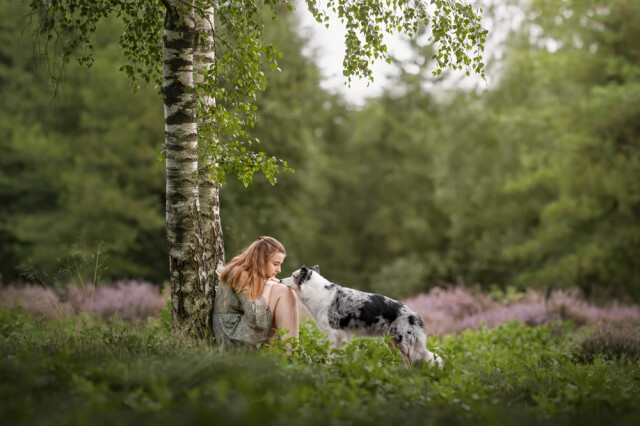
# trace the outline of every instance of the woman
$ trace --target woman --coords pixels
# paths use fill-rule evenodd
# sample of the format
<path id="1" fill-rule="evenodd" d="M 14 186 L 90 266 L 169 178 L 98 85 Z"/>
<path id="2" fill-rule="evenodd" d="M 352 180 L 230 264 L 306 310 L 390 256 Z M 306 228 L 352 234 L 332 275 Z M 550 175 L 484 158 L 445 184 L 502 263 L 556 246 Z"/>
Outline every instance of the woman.
<path id="1" fill-rule="evenodd" d="M 220 284 L 216 294 L 213 319 L 213 331 L 218 344 L 223 347 L 250 346 L 271 340 L 276 334 L 276 330 L 286 329 L 285 339 L 299 336 L 297 301 L 295 293 L 274 277 L 280 272 L 286 253 L 281 243 L 274 238 L 262 236 L 239 254 L 224 269 L 220 278 Z"/>

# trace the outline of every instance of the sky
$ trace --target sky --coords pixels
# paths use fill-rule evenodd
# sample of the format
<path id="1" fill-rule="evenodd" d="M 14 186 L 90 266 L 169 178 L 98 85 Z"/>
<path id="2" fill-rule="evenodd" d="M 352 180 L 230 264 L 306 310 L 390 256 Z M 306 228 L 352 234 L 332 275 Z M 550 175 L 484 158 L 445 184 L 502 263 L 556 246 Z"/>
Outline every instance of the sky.
<path id="1" fill-rule="evenodd" d="M 298 0 L 295 9 L 295 13 L 299 20 L 301 33 L 310 38 L 308 49 L 303 53 L 315 59 L 324 77 L 322 87 L 332 92 L 338 92 L 351 104 L 357 106 L 363 105 L 367 98 L 379 96 L 389 85 L 388 75 L 397 73 L 396 68 L 382 60 L 375 62 L 373 68 L 374 82 L 354 78 L 348 87 L 346 78 L 342 74 L 342 65 L 344 54 L 344 42 L 345 28 L 335 14 L 330 13 L 331 23 L 328 29 L 322 24 L 315 22 L 304 1 Z M 500 45 L 506 37 L 508 27 L 513 27 L 521 20 L 518 16 L 519 12 L 512 7 L 502 4 L 495 5 L 496 15 L 502 19 L 483 20 L 483 25 L 490 30 L 490 36 L 485 48 L 485 58 L 499 56 Z M 455 71 L 442 87 L 451 87 L 476 88 L 481 90 L 489 88 L 495 78 L 488 72 L 485 80 L 478 76 L 466 77 L 462 71 Z M 388 46 L 391 53 L 399 59 L 404 60 L 411 59 L 415 54 L 403 40 L 401 36 L 387 37 Z M 483 7 L 493 3 L 503 3 L 499 0 L 479 0 Z"/>
<path id="2" fill-rule="evenodd" d="M 316 59 L 324 78 L 322 87 L 332 92 L 340 92 L 346 100 L 355 105 L 362 105 L 367 98 L 380 95 L 389 82 L 387 76 L 396 72 L 396 68 L 382 60 L 375 62 L 373 68 L 374 81 L 355 78 L 347 86 L 347 79 L 342 74 L 343 67 L 345 26 L 339 21 L 336 15 L 331 14 L 331 23 L 328 29 L 322 24 L 316 22 L 304 4 L 299 4 L 296 10 L 296 14 L 300 20 L 300 30 L 302 34 L 310 37 L 309 49 L 302 52 Z M 399 37 L 388 38 L 390 52 L 403 59 L 410 57 L 411 53 Z"/>

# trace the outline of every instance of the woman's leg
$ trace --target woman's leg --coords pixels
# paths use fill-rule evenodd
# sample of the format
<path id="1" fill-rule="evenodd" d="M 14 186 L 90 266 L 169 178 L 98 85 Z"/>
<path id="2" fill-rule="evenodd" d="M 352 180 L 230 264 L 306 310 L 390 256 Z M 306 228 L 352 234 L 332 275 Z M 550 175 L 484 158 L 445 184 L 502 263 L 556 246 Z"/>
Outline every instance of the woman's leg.
<path id="1" fill-rule="evenodd" d="M 284 329 L 288 330 L 284 337 L 286 339 L 292 337 L 299 338 L 299 322 L 297 304 L 297 297 L 294 291 L 281 284 L 275 284 L 272 290 L 269 305 L 273 316 L 272 319 L 273 328 L 279 330 Z M 271 338 L 276 334 L 272 332 Z"/>

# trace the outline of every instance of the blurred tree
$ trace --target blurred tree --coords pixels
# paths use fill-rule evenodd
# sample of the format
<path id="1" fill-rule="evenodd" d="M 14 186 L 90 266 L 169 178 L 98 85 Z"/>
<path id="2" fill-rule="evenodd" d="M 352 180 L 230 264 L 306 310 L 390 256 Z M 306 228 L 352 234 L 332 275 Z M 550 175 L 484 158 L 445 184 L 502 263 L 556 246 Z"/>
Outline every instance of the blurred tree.
<path id="1" fill-rule="evenodd" d="M 446 281 L 489 286 L 493 284 L 511 284 L 518 266 L 504 256 L 505 249 L 522 242 L 537 222 L 537 215 L 544 200 L 549 199 L 548 190 L 543 187 L 525 194 L 509 190 L 510 182 L 520 177 L 528 154 L 527 148 L 545 139 L 546 129 L 539 119 L 537 109 L 532 109 L 526 98 L 513 97 L 516 102 L 509 103 L 510 87 L 503 90 L 504 84 L 490 92 L 482 94 L 459 92 L 440 104 L 438 123 L 431 131 L 435 142 L 429 147 L 434 158 L 432 172 L 435 189 L 435 202 L 451 223 L 446 232 L 447 248 L 437 255 L 446 267 Z"/>
<path id="2" fill-rule="evenodd" d="M 638 81 L 640 74 L 634 40 L 640 39 L 640 5 L 632 1 L 597 2 L 557 2 L 540 0 L 523 6 L 525 22 L 510 34 L 496 87 L 481 93 L 462 91 L 439 92 L 437 101 L 419 89 L 426 79 L 418 73 L 405 73 L 384 97 L 369 102 L 352 125 L 353 131 L 345 144 L 334 146 L 335 157 L 328 161 L 335 169 L 329 177 L 330 199 L 335 211 L 319 210 L 315 214 L 323 218 L 326 252 L 335 252 L 336 279 L 401 297 L 441 282 L 479 283 L 487 288 L 493 284 L 543 288 L 578 287 L 593 298 L 620 297 L 640 298 L 640 286 L 637 254 L 640 250 L 639 208 Z"/>
<path id="3" fill-rule="evenodd" d="M 632 297 L 640 300 L 640 280 L 637 257 L 640 247 L 640 195 L 638 181 L 640 158 L 637 123 L 640 112 L 638 54 L 634 46 L 640 35 L 640 5 L 634 1 L 572 1 L 558 2 L 539 0 L 522 6 L 526 12 L 524 23 L 511 34 L 497 87 L 481 95 L 461 93 L 444 105 L 437 130 L 443 143 L 433 146 L 438 205 L 451 220 L 449 247 L 446 254 L 454 279 L 487 285 L 494 283 L 547 288 L 578 287 L 592 297 Z"/>
<path id="4" fill-rule="evenodd" d="M 65 89 L 55 98 L 47 82 L 46 62 L 33 57 L 30 41 L 16 39 L 22 24 L 14 18 L 27 12 L 19 3 L 11 2 L 1 6 L 0 76 L 3 114 L 0 120 L 1 146 L 4 154 L 0 160 L 0 251 L 3 280 L 8 283 L 16 279 L 21 266 L 28 273 L 61 280 L 60 271 L 69 270 L 75 262 L 87 280 L 92 280 L 96 261 L 87 262 L 91 256 L 108 256 L 100 278 L 138 277 L 160 282 L 167 278 L 167 251 L 164 236 L 164 219 L 161 205 L 164 195 L 164 173 L 155 160 L 162 141 L 162 112 L 157 106 L 156 95 L 147 89 L 124 104 L 131 92 L 128 83 L 117 71 L 117 64 L 122 58 L 111 34 L 121 31 L 121 25 L 114 20 L 105 21 L 97 32 L 96 49 L 99 54 L 90 73 L 86 69 L 73 68 L 67 69 Z"/>
<path id="5" fill-rule="evenodd" d="M 443 265 L 434 253 L 444 249 L 448 219 L 434 203 L 434 189 L 432 177 L 431 127 L 437 124 L 439 111 L 436 100 L 422 86 L 433 65 L 428 59 L 433 55 L 430 47 L 420 48 L 415 42 L 410 42 L 417 51 L 412 61 L 405 63 L 395 61 L 401 71 L 381 98 L 371 100 L 360 110 L 354 113 L 348 124 L 350 130 L 340 139 L 327 140 L 326 154 L 329 159 L 323 163 L 322 175 L 330 192 L 313 210 L 320 224 L 317 257 L 332 265 L 326 272 L 329 277 L 354 287 L 372 290 L 399 297 L 425 289 L 435 280 L 443 276 Z"/>
<path id="6" fill-rule="evenodd" d="M 633 297 L 640 300 L 640 270 L 638 260 L 640 249 L 640 131 L 640 58 L 636 45 L 640 37 L 640 3 L 630 0 L 580 2 L 570 1 L 560 3 L 540 0 L 532 3 L 530 13 L 533 17 L 525 31 L 535 26 L 538 36 L 529 39 L 531 56 L 538 65 L 534 76 L 545 85 L 539 89 L 547 102 L 549 137 L 545 144 L 546 152 L 538 150 L 532 158 L 536 165 L 512 185 L 517 190 L 530 191 L 543 186 L 553 188 L 554 197 L 540 209 L 539 224 L 531 238 L 507 252 L 508 256 L 526 265 L 516 278 L 521 284 L 551 287 L 577 286 L 593 297 Z"/>

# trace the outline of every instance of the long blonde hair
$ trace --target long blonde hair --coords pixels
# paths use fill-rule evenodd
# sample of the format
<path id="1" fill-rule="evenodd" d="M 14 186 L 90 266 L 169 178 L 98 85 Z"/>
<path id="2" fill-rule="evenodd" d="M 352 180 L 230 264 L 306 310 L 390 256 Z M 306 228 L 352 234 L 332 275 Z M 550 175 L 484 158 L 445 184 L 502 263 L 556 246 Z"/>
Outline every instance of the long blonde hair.
<path id="1" fill-rule="evenodd" d="M 254 242 L 231 260 L 225 267 L 220 278 L 222 282 L 227 282 L 228 285 L 238 293 L 248 287 L 248 295 L 254 300 L 258 298 L 262 293 L 264 289 L 266 278 L 266 265 L 270 258 L 278 253 L 286 254 L 284 247 L 279 241 L 274 238 L 266 236 L 261 236 Z"/>

